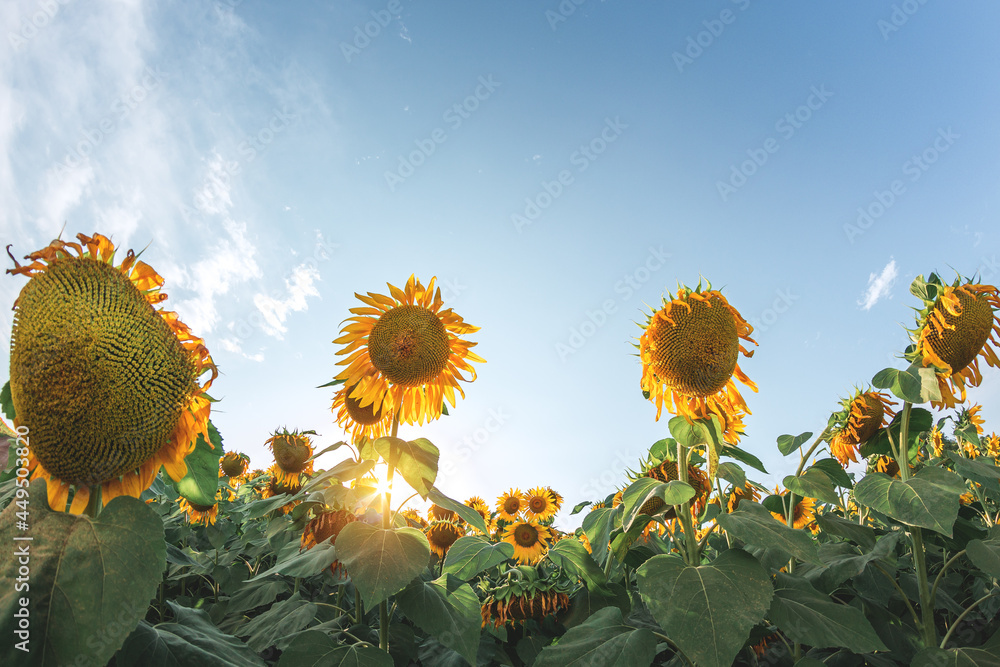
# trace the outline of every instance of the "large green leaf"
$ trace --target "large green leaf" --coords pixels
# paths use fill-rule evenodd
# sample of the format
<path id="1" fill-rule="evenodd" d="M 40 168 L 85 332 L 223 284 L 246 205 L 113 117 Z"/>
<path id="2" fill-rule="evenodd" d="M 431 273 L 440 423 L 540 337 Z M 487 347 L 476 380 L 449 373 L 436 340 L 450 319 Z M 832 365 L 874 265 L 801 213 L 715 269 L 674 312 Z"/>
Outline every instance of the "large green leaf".
<path id="1" fill-rule="evenodd" d="M 298 592 L 291 597 L 275 604 L 265 612 L 255 617 L 248 623 L 240 627 L 237 634 L 246 638 L 250 647 L 257 651 L 262 651 L 277 644 L 286 637 L 307 627 L 314 619 L 319 609 L 317 605 L 302 598 Z"/>
<path id="2" fill-rule="evenodd" d="M 375 605 L 403 588 L 427 567 L 431 549 L 424 534 L 415 528 L 382 529 L 357 520 L 345 526 L 338 536 L 336 546 L 339 561 L 344 565 L 368 607 Z"/>
<path id="3" fill-rule="evenodd" d="M 488 533 L 487 527 L 483 518 L 476 510 L 441 493 L 437 488 L 432 487 L 427 495 L 427 499 L 441 507 L 455 512 L 468 523 L 484 534 Z"/>
<path id="4" fill-rule="evenodd" d="M 779 572 L 774 586 L 775 590 L 768 617 L 780 629 L 795 641 L 819 648 L 843 647 L 857 653 L 888 649 L 878 637 L 862 611 L 853 607 L 836 602 L 813 587 L 804 579 Z"/>
<path id="5" fill-rule="evenodd" d="M 295 577 L 307 577 L 319 574 L 328 568 L 337 558 L 335 547 L 327 541 L 316 545 L 309 549 L 296 553 L 285 559 L 280 560 L 270 568 L 248 580 L 252 582 L 274 575 L 279 574 Z"/>
<path id="6" fill-rule="evenodd" d="M 1000 468 L 993 463 L 986 456 L 979 459 L 969 459 L 955 452 L 950 452 L 946 455 L 954 462 L 956 472 L 967 479 L 996 490 L 1000 490 L 997 482 L 1000 477 Z"/>
<path id="7" fill-rule="evenodd" d="M 840 500 L 836 492 L 833 481 L 823 470 L 813 467 L 804 471 L 797 477 L 793 475 L 786 476 L 783 481 L 785 487 L 800 497 L 813 498 L 836 504 Z"/>
<path id="8" fill-rule="evenodd" d="M 768 474 L 759 458 L 752 454 L 732 445 L 727 445 L 722 447 L 721 455 L 731 457 L 763 473 Z"/>
<path id="9" fill-rule="evenodd" d="M 337 465 L 326 471 L 340 483 L 344 483 L 360 477 L 364 475 L 375 466 L 375 461 L 369 460 L 365 460 L 357 461 L 353 459 L 348 459 L 338 463 Z"/>
<path id="10" fill-rule="evenodd" d="M 836 543 L 827 543 L 820 548 L 820 555 L 825 563 L 825 567 L 811 570 L 807 576 L 811 582 L 818 582 L 824 590 L 833 590 L 845 581 L 861 574 L 872 560 L 885 559 L 891 555 L 903 534 L 899 531 L 894 531 L 880 537 L 875 547 L 866 553 L 859 554 L 853 546 L 842 542 Z"/>
<path id="11" fill-rule="evenodd" d="M 696 567 L 688 565 L 676 555 L 658 555 L 647 561 L 637 570 L 639 591 L 650 612 L 674 644 L 700 667 L 729 667 L 744 644 L 752 627 L 762 620 L 773 595 L 773 590 L 768 575 L 754 557 L 739 549 L 729 549 L 710 564 Z"/>
<path id="12" fill-rule="evenodd" d="M 777 548 L 801 560 L 821 565 L 814 540 L 806 531 L 794 529 L 779 521 L 765 508 L 758 504 L 744 499 L 735 512 L 720 515 L 717 519 L 720 526 L 731 535 L 751 546 Z"/>
<path id="13" fill-rule="evenodd" d="M 570 629 L 559 639 L 558 643 L 544 648 L 533 663 L 535 667 L 649 667 L 656 654 L 656 638 L 650 630 L 644 628 L 638 629 L 624 624 L 621 610 L 616 607 L 605 607 L 596 612 L 581 624 Z"/>
<path id="14" fill-rule="evenodd" d="M 915 404 L 920 404 L 930 401 L 936 401 L 941 399 L 940 391 L 935 374 L 935 370 L 931 367 L 924 367 L 918 362 L 903 370 L 891 368 L 886 368 L 875 375 L 872 380 L 872 385 L 877 388 L 888 389 L 899 399 Z"/>
<path id="15" fill-rule="evenodd" d="M 812 432 L 804 432 L 797 436 L 793 436 L 788 434 L 777 437 L 777 445 L 780 452 L 786 456 L 797 449 L 812 437 Z"/>
<path id="16" fill-rule="evenodd" d="M 927 466 L 905 482 L 891 478 L 882 473 L 871 473 L 864 478 L 855 486 L 855 498 L 858 503 L 871 508 L 907 525 L 925 527 L 951 537 L 953 525 L 957 517 L 960 504 L 960 496 L 966 489 L 964 480 L 953 472 L 934 466 Z"/>
<path id="17" fill-rule="evenodd" d="M 164 475 L 165 479 L 170 480 L 177 492 L 191 503 L 208 506 L 215 504 L 217 491 L 219 486 L 219 459 L 224 454 L 221 436 L 210 420 L 208 426 L 209 442 L 199 433 L 195 450 L 184 459 L 188 472 L 181 480 L 174 482 L 168 475 Z"/>
<path id="18" fill-rule="evenodd" d="M 691 485 L 678 481 L 664 483 L 652 478 L 642 477 L 631 484 L 624 490 L 622 498 L 623 513 L 623 524 L 627 532 L 637 518 L 643 505 L 654 498 L 659 498 L 664 501 L 664 509 L 669 505 L 679 505 L 694 497 L 695 492 Z"/>
<path id="19" fill-rule="evenodd" d="M 825 533 L 836 535 L 851 541 L 866 549 L 874 548 L 876 541 L 876 535 L 874 529 L 868 526 L 858 524 L 856 521 L 849 521 L 837 515 L 828 512 L 817 515 L 816 520 L 821 530 Z"/>
<path id="20" fill-rule="evenodd" d="M 613 595 L 612 591 L 608 588 L 606 576 L 591 555 L 579 540 L 573 539 L 564 539 L 559 541 L 548 550 L 546 557 L 563 570 L 583 580 L 589 590 L 607 595 Z"/>
<path id="21" fill-rule="evenodd" d="M 282 654 L 277 667 L 393 667 L 394 663 L 389 654 L 374 646 L 361 644 L 344 645 L 323 632 L 315 630 L 309 630 L 297 636 L 295 640 Z"/>
<path id="22" fill-rule="evenodd" d="M 622 507 L 616 508 L 599 508 L 591 511 L 583 518 L 582 528 L 591 545 L 593 556 L 598 563 L 603 566 L 609 554 L 610 537 L 614 526 L 616 514 L 620 518 Z"/>
<path id="23" fill-rule="evenodd" d="M 7 665 L 62 665 L 84 660 L 89 664 L 105 664 L 145 615 L 166 566 L 163 527 L 160 517 L 145 503 L 124 495 L 110 501 L 97 519 L 49 510 L 45 482 L 38 480 L 29 485 L 30 515 L 28 531 L 18 525 L 16 502 L 9 505 L 0 516 L 0 577 L 7 584 L 0 589 L 0 631 L 5 639 L 0 645 L 0 663 Z M 30 600 L 30 638 L 17 636 L 21 598 Z M 29 559 L 30 579 L 17 581 L 21 557 Z M 16 649 L 16 643 L 29 638 L 30 655 Z"/>
<path id="24" fill-rule="evenodd" d="M 966 553 L 975 566 L 979 569 L 995 578 L 1000 579 L 1000 540 L 994 539 L 984 541 L 975 539 L 968 542 L 966 546 Z"/>
<path id="25" fill-rule="evenodd" d="M 13 405 L 10 384 L 9 380 L 4 385 L 0 393 L 0 409 L 8 420 L 12 421 L 16 418 L 16 413 Z"/>
<path id="26" fill-rule="evenodd" d="M 996 631 L 983 645 L 974 648 L 964 647 L 945 650 L 937 648 L 927 648 L 919 652 L 912 661 L 912 667 L 994 667 L 1000 664 L 1000 631 Z"/>
<path id="27" fill-rule="evenodd" d="M 375 449 L 387 462 L 389 466 L 397 470 L 411 487 L 425 500 L 435 481 L 438 469 L 439 449 L 429 441 L 423 438 L 419 438 L 413 441 L 406 441 L 398 438 L 384 437 L 376 440 L 374 444 Z"/>
<path id="28" fill-rule="evenodd" d="M 507 542 L 499 542 L 494 544 L 479 536 L 465 536 L 459 538 L 447 551 L 442 570 L 444 574 L 451 574 L 463 581 L 468 581 L 481 572 L 504 562 L 513 557 L 514 551 L 514 546 Z"/>
<path id="29" fill-rule="evenodd" d="M 436 638 L 445 646 L 458 652 L 472 664 L 476 664 L 476 655 L 479 645 L 482 616 L 479 598 L 468 584 L 448 573 L 431 582 L 416 581 L 396 596 L 399 609 L 418 627 Z"/>
<path id="30" fill-rule="evenodd" d="M 722 448 L 725 445 L 720 421 L 718 417 L 713 415 L 710 419 L 691 420 L 680 416 L 672 418 L 668 424 L 671 435 L 681 444 L 686 447 L 694 447 L 700 445 L 705 445 L 708 453 L 709 471 L 710 478 L 715 478 Z"/>
<path id="31" fill-rule="evenodd" d="M 809 469 L 818 469 L 823 471 L 836 484 L 844 488 L 851 489 L 854 485 L 852 479 L 837 460 L 833 458 L 827 458 L 816 461 Z"/>
<path id="32" fill-rule="evenodd" d="M 222 632 L 214 625 L 205 611 L 186 608 L 168 600 L 168 604 L 175 617 L 174 622 L 162 623 L 152 626 L 143 621 L 127 639 L 116 657 L 117 667 L 262 667 L 266 664 L 245 644 L 237 638 Z"/>
<path id="33" fill-rule="evenodd" d="M 717 472 L 717 476 L 730 482 L 735 488 L 743 488 L 746 484 L 746 476 L 744 470 L 737 464 L 730 462 L 726 462 L 719 465 Z"/>

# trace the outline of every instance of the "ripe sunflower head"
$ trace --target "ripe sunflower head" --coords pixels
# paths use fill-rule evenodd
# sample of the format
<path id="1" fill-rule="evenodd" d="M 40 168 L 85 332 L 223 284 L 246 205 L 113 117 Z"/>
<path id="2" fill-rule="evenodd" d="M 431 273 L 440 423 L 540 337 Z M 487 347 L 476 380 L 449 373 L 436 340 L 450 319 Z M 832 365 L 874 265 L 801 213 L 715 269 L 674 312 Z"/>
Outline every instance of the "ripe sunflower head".
<path id="1" fill-rule="evenodd" d="M 669 412 L 692 419 L 704 419 L 716 414 L 725 426 L 725 434 L 731 441 L 739 441 L 739 430 L 733 427 L 739 416 L 749 411 L 734 382 L 734 376 L 756 392 L 758 387 L 741 371 L 737 362 L 740 352 L 748 357 L 753 355 L 742 346 L 741 340 L 757 343 L 750 338 L 752 328 L 718 291 L 708 289 L 702 293 L 700 284 L 694 290 L 681 286 L 673 300 L 663 299 L 662 307 L 649 315 L 638 345 L 642 371 L 641 386 L 644 393 L 657 405 L 657 421 L 665 404 Z"/>
<path id="2" fill-rule="evenodd" d="M 443 520 L 435 520 L 424 530 L 431 549 L 433 553 L 437 554 L 440 559 L 444 559 L 449 548 L 461 537 L 465 536 L 465 530 L 462 526 L 455 522 Z"/>
<path id="3" fill-rule="evenodd" d="M 439 289 L 435 290 L 433 277 L 426 288 L 411 275 L 403 290 L 388 284 L 391 297 L 369 292 L 367 296 L 356 295 L 366 306 L 349 309 L 353 315 L 334 343 L 345 346 L 336 353 L 347 357 L 337 364 L 347 366 L 338 376 L 350 389 L 345 396 L 356 401 L 358 410 L 369 408 L 374 415 L 393 415 L 397 408 L 400 422 L 422 424 L 440 417 L 445 400 L 455 407 L 455 389 L 465 398 L 459 381 L 474 381 L 477 375 L 470 362 L 485 362 L 470 349 L 477 344 L 459 336 L 479 331 L 450 309 L 444 309 Z"/>
<path id="4" fill-rule="evenodd" d="M 275 431 L 265 443 L 274 454 L 275 464 L 271 470 L 281 484 L 293 479 L 297 482 L 300 474 L 312 475 L 313 471 L 313 462 L 311 458 L 313 454 L 312 440 L 308 435 L 316 433 L 312 431 L 301 432 L 297 430 L 290 432 L 285 429 Z"/>
<path id="5" fill-rule="evenodd" d="M 898 477 L 900 470 L 897 461 L 892 457 L 883 455 L 879 455 L 869 460 L 868 472 L 873 471 L 883 473 L 891 477 Z"/>
<path id="6" fill-rule="evenodd" d="M 570 607 L 569 595 L 557 589 L 525 591 L 519 594 L 515 593 L 502 597 L 491 596 L 481 605 L 482 623 L 483 627 L 489 624 L 496 628 L 508 625 L 522 625 L 528 618 L 540 623 L 549 615 L 556 616 Z"/>
<path id="7" fill-rule="evenodd" d="M 248 478 L 247 473 L 250 463 L 250 459 L 248 455 L 242 453 L 232 452 L 227 452 L 220 460 L 220 477 L 228 477 L 231 483 L 238 485 Z"/>
<path id="8" fill-rule="evenodd" d="M 389 435 L 392 423 L 392 415 L 391 410 L 384 410 L 381 403 L 377 409 L 375 403 L 370 403 L 362 407 L 360 400 L 351 396 L 357 386 L 344 383 L 335 395 L 331 410 L 337 414 L 336 418 L 338 426 L 351 434 L 352 442 L 358 443 L 364 440 L 372 440 Z"/>
<path id="9" fill-rule="evenodd" d="M 895 415 L 892 409 L 892 400 L 886 395 L 872 390 L 864 391 L 856 390 L 851 397 L 841 401 L 841 410 L 830 417 L 829 441 L 832 453 L 842 465 L 848 465 L 848 461 L 858 462 L 857 453 L 858 447 L 876 434 L 880 428 L 887 425 Z"/>
<path id="10" fill-rule="evenodd" d="M 517 521 L 526 509 L 526 499 L 519 489 L 513 488 L 498 498 L 496 507 L 498 518 L 511 522 Z"/>
<path id="11" fill-rule="evenodd" d="M 218 514 L 218 503 L 206 506 L 193 503 L 181 496 L 179 503 L 179 507 L 186 512 L 189 523 L 193 525 L 215 525 Z"/>
<path id="12" fill-rule="evenodd" d="M 514 520 L 506 529 L 503 536 L 503 540 L 514 545 L 514 558 L 521 564 L 534 564 L 544 556 L 553 538 L 552 530 L 548 527 L 540 524 L 534 519 Z"/>
<path id="13" fill-rule="evenodd" d="M 532 488 L 525 494 L 526 506 L 526 516 L 540 521 L 544 521 L 554 516 L 557 510 L 554 497 L 551 492 L 547 488 L 539 487 Z"/>
<path id="14" fill-rule="evenodd" d="M 930 402 L 935 409 L 950 408 L 966 400 L 966 384 L 974 387 L 980 384 L 982 377 L 978 364 L 980 356 L 992 367 L 1000 366 L 1000 361 L 993 346 L 1000 346 L 1000 320 L 996 312 L 1000 305 L 1000 294 L 995 286 L 975 283 L 959 276 L 952 285 L 945 285 L 935 273 L 925 281 L 921 275 L 911 284 L 911 292 L 923 301 L 923 308 L 917 312 L 917 327 L 910 331 L 914 344 L 907 348 L 905 356 L 911 362 L 920 361 L 924 367 L 934 366 L 942 399 Z"/>
<path id="15" fill-rule="evenodd" d="M 16 299 L 10 361 L 10 383 L 17 424 L 29 427 L 31 438 L 29 465 L 33 478 L 46 478 L 50 508 L 65 512 L 72 491 L 71 513 L 81 513 L 87 506 L 92 488 L 100 487 L 104 505 L 118 495 L 139 496 L 152 482 L 162 465 L 175 482 L 187 475 L 186 457 L 193 452 L 199 435 L 209 442 L 207 429 L 211 399 L 205 394 L 218 372 L 204 344 L 171 312 L 153 307 L 168 297 L 159 290 L 164 280 L 130 250 L 119 266 L 114 264 L 115 246 L 106 236 L 78 234 L 79 243 L 57 240 L 26 257 L 31 263 L 7 271 L 30 278 Z M 209 371 L 212 376 L 201 385 L 198 378 Z"/>
<path id="16" fill-rule="evenodd" d="M 301 488 L 301 482 L 298 475 L 290 476 L 284 473 L 277 464 L 273 464 L 268 471 L 270 478 L 267 484 L 262 488 L 261 497 L 265 499 L 281 495 L 294 496 Z M 284 514 L 290 513 L 302 500 L 295 500 L 284 505 L 281 509 Z"/>
<path id="17" fill-rule="evenodd" d="M 354 514 L 346 510 L 324 510 L 310 520 L 304 529 L 300 541 L 300 548 L 308 550 L 319 544 L 329 540 L 330 544 L 334 544 L 339 534 L 346 525 L 358 519 Z M 344 569 L 338 559 L 330 565 L 331 573 L 336 576 Z"/>

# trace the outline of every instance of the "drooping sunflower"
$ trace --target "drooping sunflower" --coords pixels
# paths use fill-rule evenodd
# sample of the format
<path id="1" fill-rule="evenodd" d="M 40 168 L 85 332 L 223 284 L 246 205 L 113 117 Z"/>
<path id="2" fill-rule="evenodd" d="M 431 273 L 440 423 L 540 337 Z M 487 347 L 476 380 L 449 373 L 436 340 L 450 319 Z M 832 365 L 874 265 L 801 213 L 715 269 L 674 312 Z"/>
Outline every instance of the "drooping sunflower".
<path id="1" fill-rule="evenodd" d="M 270 478 L 267 484 L 262 488 L 261 495 L 263 499 L 284 495 L 292 496 L 298 493 L 301 488 L 300 478 L 296 476 L 281 475 L 282 471 L 277 464 L 273 464 L 268 471 Z M 295 500 L 285 504 L 281 508 L 282 512 L 286 514 L 290 513 L 302 500 Z"/>
<path id="2" fill-rule="evenodd" d="M 402 516 L 410 527 L 414 527 L 422 530 L 428 527 L 428 523 L 424 518 L 420 516 L 417 510 L 412 508 L 408 508 L 402 512 Z"/>
<path id="3" fill-rule="evenodd" d="M 275 459 L 275 464 L 271 469 L 271 473 L 276 476 L 280 483 L 287 483 L 293 480 L 298 481 L 301 474 L 311 475 L 313 471 L 313 449 L 310 434 L 316 434 L 312 431 L 306 431 L 300 432 L 296 430 L 289 432 L 286 428 L 279 431 L 275 431 L 265 443 L 273 452 Z"/>
<path id="4" fill-rule="evenodd" d="M 727 502 L 727 508 L 730 513 L 736 510 L 743 499 L 747 499 L 753 502 L 757 502 L 759 498 L 758 490 L 748 482 L 742 487 L 734 487 L 732 490 Z"/>
<path id="5" fill-rule="evenodd" d="M 870 460 L 869 459 L 868 472 L 874 471 L 886 474 L 890 477 L 898 477 L 900 471 L 898 463 L 892 456 L 879 455 Z"/>
<path id="6" fill-rule="evenodd" d="M 454 521 L 457 519 L 457 515 L 453 510 L 447 509 L 436 504 L 432 504 L 428 510 L 428 515 L 432 520 L 449 521 Z"/>
<path id="7" fill-rule="evenodd" d="M 708 419 L 713 413 L 721 418 L 727 438 L 735 442 L 739 440 L 739 431 L 734 426 L 739 416 L 749 411 L 733 380 L 734 376 L 756 392 L 758 387 L 742 372 L 737 362 L 740 353 L 747 357 L 753 356 L 742 345 L 741 340 L 757 344 L 750 336 L 753 329 L 719 292 L 711 289 L 711 285 L 702 293 L 700 283 L 694 290 L 682 285 L 673 300 L 663 299 L 661 308 L 649 314 L 638 347 L 642 369 L 641 388 L 657 406 L 657 421 L 665 404 L 669 412 L 692 419 Z"/>
<path id="8" fill-rule="evenodd" d="M 498 518 L 511 522 L 517 521 L 526 508 L 526 500 L 520 489 L 512 488 L 498 498 L 496 507 Z"/>
<path id="9" fill-rule="evenodd" d="M 557 510 L 554 498 L 549 490 L 543 487 L 536 487 L 527 491 L 525 495 L 526 505 L 526 516 L 534 519 L 538 521 L 544 521 L 554 516 Z"/>
<path id="10" fill-rule="evenodd" d="M 815 520 L 815 499 L 811 498 L 804 498 L 796 495 L 796 504 L 793 513 L 793 528 L 798 529 L 810 527 Z M 772 516 L 777 520 L 783 523 L 787 523 L 787 519 L 784 512 L 778 513 L 772 512 Z M 780 494 L 783 500 L 786 500 L 787 492 Z"/>
<path id="11" fill-rule="evenodd" d="M 346 510 L 323 510 L 307 523 L 300 540 L 300 549 L 308 550 L 329 539 L 330 544 L 335 544 L 337 537 L 345 526 L 357 520 L 354 514 Z M 332 575 L 339 576 L 343 568 L 339 560 L 335 560 L 330 567 Z"/>
<path id="12" fill-rule="evenodd" d="M 689 464 L 687 468 L 688 484 L 694 488 L 696 494 L 692 500 L 692 512 L 697 516 L 704 508 L 711 490 L 711 486 L 708 476 L 699 467 Z M 645 471 L 644 476 L 652 478 L 662 482 L 667 482 L 679 480 L 677 463 L 673 461 L 666 461 Z M 665 514 L 666 518 L 676 518 L 676 513 L 672 506 Z"/>
<path id="13" fill-rule="evenodd" d="M 55 511 L 65 511 L 72 491 L 71 513 L 80 513 L 88 506 L 92 490 L 100 488 L 102 505 L 119 495 L 137 497 L 151 485 L 161 465 L 175 482 L 187 475 L 186 457 L 193 452 L 199 435 L 207 441 L 211 399 L 206 394 L 218 372 L 206 347 L 174 313 L 153 307 L 168 297 L 160 290 L 164 280 L 130 250 L 120 265 L 114 265 L 115 247 L 109 238 L 96 233 L 91 237 L 78 233 L 79 243 L 57 240 L 25 257 L 31 263 L 6 271 L 30 278 L 15 302 L 14 326 L 11 335 L 10 384 L 17 425 L 28 426 L 32 438 L 28 464 L 34 478 L 46 479 L 49 505 Z M 198 378 L 209 371 L 212 376 L 201 385 Z"/>
<path id="14" fill-rule="evenodd" d="M 470 362 L 486 362 L 470 350 L 477 344 L 459 337 L 478 331 L 479 327 L 471 326 L 450 309 L 444 309 L 439 289 L 435 290 L 433 277 L 426 288 L 411 275 L 402 291 L 388 283 L 391 297 L 369 292 L 367 296 L 355 294 L 366 306 L 349 309 L 353 315 L 334 343 L 345 346 L 336 354 L 348 356 L 337 364 L 347 366 L 337 377 L 353 389 L 346 395 L 357 401 L 359 409 L 372 406 L 372 412 L 392 415 L 399 405 L 398 417 L 401 422 L 422 424 L 440 417 L 445 400 L 455 407 L 455 389 L 465 398 L 459 381 L 473 382 L 477 375 Z"/>
<path id="15" fill-rule="evenodd" d="M 966 384 L 974 387 L 980 384 L 982 377 L 978 364 L 978 357 L 984 358 L 989 366 L 1000 367 L 1000 361 L 993 346 L 1000 346 L 1000 319 L 996 312 L 1000 307 L 1000 294 L 995 286 L 979 284 L 958 276 L 952 285 L 944 285 L 938 275 L 932 273 L 926 281 L 919 275 L 909 290 L 921 299 L 924 307 L 917 312 L 917 327 L 909 332 L 914 344 L 907 348 L 905 356 L 910 362 L 920 361 L 924 367 L 934 366 L 942 399 L 930 402 L 935 409 L 950 408 L 966 400 Z"/>
<path id="16" fill-rule="evenodd" d="M 505 597 L 490 596 L 481 606 L 482 622 L 483 627 L 489 624 L 496 628 L 510 624 L 515 625 L 523 624 L 529 618 L 541 623 L 547 615 L 556 616 L 570 607 L 569 597 L 566 593 L 556 589 L 549 590 L 536 590 L 519 594 L 510 594 Z"/>
<path id="17" fill-rule="evenodd" d="M 248 455 L 242 453 L 232 452 L 228 452 L 220 458 L 220 464 L 219 477 L 228 477 L 231 485 L 237 488 L 248 479 L 247 471 L 250 463 L 250 459 Z"/>
<path id="18" fill-rule="evenodd" d="M 179 507 L 186 512 L 188 518 L 188 522 L 193 525 L 215 525 L 218 514 L 218 503 L 211 505 L 201 505 L 190 502 L 186 498 L 181 497 L 179 503 Z"/>
<path id="19" fill-rule="evenodd" d="M 375 409 L 375 403 L 370 403 L 362 407 L 359 399 L 350 397 L 357 385 L 343 384 L 335 395 L 331 410 L 336 413 L 336 420 L 339 427 L 351 434 L 352 442 L 356 443 L 366 440 L 384 437 L 390 434 L 393 419 L 391 410 L 386 410 L 381 407 Z"/>
<path id="20" fill-rule="evenodd" d="M 876 434 L 882 426 L 887 426 L 895 415 L 892 409 L 893 403 L 888 395 L 870 390 L 866 391 L 855 390 L 854 394 L 841 402 L 841 410 L 830 417 L 829 439 L 832 454 L 845 467 L 849 461 L 857 462 L 858 447 Z"/>
<path id="21" fill-rule="evenodd" d="M 442 520 L 434 520 L 425 530 L 425 534 L 430 545 L 431 551 L 439 556 L 442 560 L 451 546 L 461 537 L 465 536 L 465 530 L 462 526 L 455 522 Z"/>
<path id="22" fill-rule="evenodd" d="M 521 564 L 533 564 L 543 557 L 553 536 L 550 528 L 542 525 L 533 519 L 515 520 L 504 531 L 503 540 L 514 545 L 514 558 Z"/>

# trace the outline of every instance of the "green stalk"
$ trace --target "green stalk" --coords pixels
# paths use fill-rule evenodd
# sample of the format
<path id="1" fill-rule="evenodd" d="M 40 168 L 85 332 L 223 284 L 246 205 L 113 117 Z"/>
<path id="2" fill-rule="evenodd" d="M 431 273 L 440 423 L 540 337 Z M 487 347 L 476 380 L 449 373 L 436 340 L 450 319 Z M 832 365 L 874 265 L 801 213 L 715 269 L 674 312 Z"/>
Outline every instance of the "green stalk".
<path id="1" fill-rule="evenodd" d="M 84 513 L 93 519 L 96 519 L 100 513 L 103 505 L 102 500 L 102 489 L 101 485 L 90 486 L 90 494 L 87 506 Z"/>
<path id="2" fill-rule="evenodd" d="M 394 473 L 394 469 L 387 459 L 387 487 L 382 500 L 382 524 L 384 530 L 389 530 L 391 526 L 391 485 Z M 379 648 L 388 652 L 389 621 L 388 600 L 383 600 L 379 605 Z M 399 406 L 397 406 L 392 425 L 391 437 L 396 439 L 399 425 Z"/>
<path id="3" fill-rule="evenodd" d="M 981 603 L 987 599 L 994 596 L 994 592 L 992 590 L 991 592 L 977 600 L 960 615 L 951 626 L 940 644 L 939 648 L 944 649 L 951 635 L 955 629 L 966 616 L 970 613 Z"/>
<path id="4" fill-rule="evenodd" d="M 676 512 L 684 529 L 686 546 L 685 558 L 688 564 L 696 567 L 700 564 L 699 545 L 693 527 L 690 514 L 690 500 L 683 503 Z M 687 466 L 689 450 L 678 442 L 677 447 L 677 468 L 679 482 L 688 483 Z"/>

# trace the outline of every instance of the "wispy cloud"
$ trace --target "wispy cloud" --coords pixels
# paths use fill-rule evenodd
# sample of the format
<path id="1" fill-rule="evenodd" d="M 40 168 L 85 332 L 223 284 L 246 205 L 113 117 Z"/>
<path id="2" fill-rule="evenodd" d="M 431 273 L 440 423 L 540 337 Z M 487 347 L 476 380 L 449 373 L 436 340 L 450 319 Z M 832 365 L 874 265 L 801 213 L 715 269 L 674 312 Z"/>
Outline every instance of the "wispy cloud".
<path id="1" fill-rule="evenodd" d="M 259 293 L 254 296 L 254 303 L 264 318 L 263 329 L 267 334 L 282 340 L 287 329 L 284 324 L 290 312 L 304 311 L 308 308 L 307 297 L 320 295 L 313 283 L 319 279 L 319 273 L 316 267 L 307 263 L 303 263 L 294 268 L 290 277 L 285 279 L 285 284 L 287 291 L 287 297 L 281 299 Z"/>
<path id="2" fill-rule="evenodd" d="M 858 303 L 862 310 L 868 311 L 880 300 L 885 297 L 890 295 L 890 291 L 898 275 L 898 271 L 894 258 L 888 263 L 879 274 L 871 273 L 869 279 L 868 286 L 862 298 Z"/>

